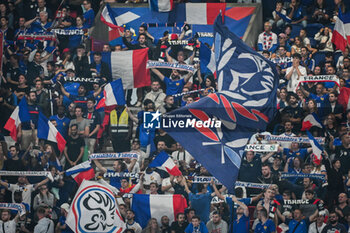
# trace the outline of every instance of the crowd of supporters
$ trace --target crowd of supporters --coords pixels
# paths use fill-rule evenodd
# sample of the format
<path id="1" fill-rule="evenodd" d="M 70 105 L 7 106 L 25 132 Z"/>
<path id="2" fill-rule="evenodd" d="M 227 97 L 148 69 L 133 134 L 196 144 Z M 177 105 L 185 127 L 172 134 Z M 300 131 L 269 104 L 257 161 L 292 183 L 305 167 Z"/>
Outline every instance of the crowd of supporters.
<path id="1" fill-rule="evenodd" d="M 186 46 L 169 44 L 169 40 L 181 40 L 188 36 L 188 24 L 179 35 L 165 32 L 163 38 L 154 38 L 143 24 L 137 30 L 127 27 L 121 33 L 123 43 L 115 46 L 104 45 L 102 51 L 92 51 L 89 34 L 94 24 L 95 17 L 103 2 L 98 0 L 70 1 L 60 6 L 60 1 L 30 0 L 8 1 L 0 2 L 0 30 L 4 35 L 4 51 L 0 90 L 0 168 L 4 171 L 50 171 L 55 181 L 46 178 L 27 176 L 2 176 L 0 182 L 0 203 L 22 203 L 26 208 L 26 214 L 21 216 L 15 211 L 3 209 L 1 213 L 0 232 L 74 232 L 64 223 L 79 185 L 65 171 L 87 160 L 89 154 L 104 152 L 130 152 L 138 154 L 138 159 L 121 159 L 104 163 L 94 159 L 92 163 L 96 172 L 95 180 L 104 180 L 119 190 L 119 208 L 129 233 L 236 232 L 350 232 L 350 171 L 350 109 L 347 105 L 349 99 L 338 99 L 341 88 L 350 88 L 350 66 L 349 47 L 342 52 L 336 49 L 332 41 L 333 29 L 340 8 L 344 14 L 348 9 L 347 0 L 328 1 L 324 0 L 309 1 L 303 0 L 277 1 L 275 10 L 265 21 L 263 31 L 258 37 L 256 49 L 275 64 L 279 73 L 278 103 L 275 117 L 265 132 L 257 132 L 250 139 L 250 144 L 272 144 L 264 139 L 269 135 L 292 137 L 306 136 L 306 132 L 301 130 L 304 117 L 313 114 L 322 122 L 324 127 L 313 127 L 309 130 L 316 137 L 324 137 L 322 162 L 315 160 L 310 143 L 281 142 L 277 152 L 264 153 L 246 152 L 242 159 L 238 180 L 247 184 L 268 184 L 265 189 L 246 187 L 236 187 L 235 195 L 227 194 L 226 187 L 213 183 L 192 183 L 192 177 L 212 175 L 162 129 L 156 130 L 153 141 L 156 150 L 142 144 L 143 112 L 155 112 L 168 113 L 217 91 L 217 81 L 214 75 L 200 69 L 200 40 L 195 35 Z M 196 69 L 195 73 L 168 69 L 151 69 L 151 86 L 137 89 L 134 94 L 129 90 L 125 90 L 127 105 L 117 107 L 109 113 L 109 124 L 103 128 L 104 110 L 96 109 L 97 103 L 102 99 L 104 86 L 115 79 L 107 63 L 102 60 L 103 54 L 113 51 L 135 50 L 149 47 L 149 59 L 191 65 Z M 180 194 L 186 198 L 189 207 L 172 222 L 167 215 L 159 220 L 152 218 L 144 229 L 135 220 L 135 214 L 130 205 L 133 192 L 153 195 Z M 60 153 L 56 144 L 37 137 L 37 132 L 39 112 L 43 113 L 56 127 L 67 143 L 65 149 Z M 17 134 L 17 141 L 12 141 L 4 127 L 11 114 L 22 99 L 26 97 L 31 120 L 20 124 Z M 175 177 L 162 170 L 148 166 L 161 151 L 168 153 L 184 175 Z M 333 82 L 315 82 L 299 83 L 302 76 L 335 75 L 339 78 L 339 86 Z M 141 174 L 138 179 L 116 177 L 107 179 L 102 175 L 109 171 Z M 55 29 L 80 30 L 84 32 L 68 36 L 51 33 Z M 77 77 L 93 78 L 94 82 L 76 84 L 69 82 Z M 282 171 L 289 174 L 304 174 L 305 178 L 281 178 Z M 325 175 L 323 179 L 318 178 L 318 174 Z M 71 92 L 72 85 L 77 92 Z"/>

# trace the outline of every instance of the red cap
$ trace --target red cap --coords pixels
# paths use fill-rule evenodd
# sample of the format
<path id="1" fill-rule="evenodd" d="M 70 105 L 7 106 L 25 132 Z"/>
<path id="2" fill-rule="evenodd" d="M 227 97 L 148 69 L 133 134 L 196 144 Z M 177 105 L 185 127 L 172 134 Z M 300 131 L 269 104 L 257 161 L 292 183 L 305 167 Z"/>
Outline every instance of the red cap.
<path id="1" fill-rule="evenodd" d="M 65 48 L 63 51 L 63 53 L 70 52 L 69 48 Z"/>
<path id="2" fill-rule="evenodd" d="M 172 39 L 170 40 L 177 40 L 178 39 L 178 35 L 173 33 L 173 35 L 172 33 L 170 38 Z"/>

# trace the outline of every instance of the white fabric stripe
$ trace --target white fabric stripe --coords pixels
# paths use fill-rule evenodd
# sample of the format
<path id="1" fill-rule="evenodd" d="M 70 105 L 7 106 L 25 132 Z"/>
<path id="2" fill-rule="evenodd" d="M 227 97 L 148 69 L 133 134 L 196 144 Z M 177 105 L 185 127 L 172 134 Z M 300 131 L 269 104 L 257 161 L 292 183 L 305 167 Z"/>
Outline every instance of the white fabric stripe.
<path id="1" fill-rule="evenodd" d="M 110 106 L 118 104 L 117 103 L 116 98 L 115 98 L 111 84 L 109 84 L 105 86 L 106 97 L 105 102 L 106 106 Z"/>
<path id="2" fill-rule="evenodd" d="M 188 24 L 207 24 L 207 4 L 205 3 L 186 3 L 186 19 Z"/>
<path id="3" fill-rule="evenodd" d="M 171 195 L 149 195 L 150 205 L 151 218 L 156 218 L 158 221 L 158 223 L 161 223 L 161 217 L 165 215 L 169 217 L 171 223 L 172 222 L 173 222 L 175 218 L 174 214 L 173 203 L 173 196 Z"/>
<path id="4" fill-rule="evenodd" d="M 344 24 L 345 35 L 348 36 L 350 36 L 350 23 L 345 23 L 347 24 Z"/>
<path id="5" fill-rule="evenodd" d="M 163 163 L 162 167 L 170 169 L 170 170 L 176 166 L 172 159 L 170 157 Z"/>
<path id="6" fill-rule="evenodd" d="M 49 130 L 47 141 L 48 139 L 48 141 L 57 142 L 56 136 L 58 132 L 54 125 L 49 121 L 48 120 Z"/>
<path id="7" fill-rule="evenodd" d="M 133 56 L 133 52 L 134 51 L 130 50 L 129 51 L 113 52 L 111 54 L 111 60 L 112 74 L 113 80 L 115 80 L 119 78 L 122 78 L 123 88 L 126 89 L 131 89 L 134 87 L 133 78 L 133 62 L 132 60 Z"/>
<path id="8" fill-rule="evenodd" d="M 11 118 L 15 120 L 15 125 L 17 129 L 20 123 L 21 123 L 19 115 L 19 106 L 17 106 L 13 112 L 10 117 Z"/>
<path id="9" fill-rule="evenodd" d="M 107 7 L 105 6 L 101 14 L 102 14 L 102 16 L 107 22 L 112 23 L 112 21 L 109 14 Z"/>
<path id="10" fill-rule="evenodd" d="M 334 31 L 336 31 L 345 39 L 346 39 L 345 35 L 344 26 L 343 22 L 338 18 L 336 22 L 334 27 Z"/>
<path id="11" fill-rule="evenodd" d="M 207 66 L 208 69 L 214 74 L 216 70 L 215 53 L 214 55 L 213 51 L 211 51 L 211 55 L 210 60 Z"/>
<path id="12" fill-rule="evenodd" d="M 140 16 L 133 13 L 129 11 L 121 15 L 116 17 L 115 19 L 117 23 L 118 26 L 121 26 L 130 22 L 139 18 L 140 18 Z"/>
<path id="13" fill-rule="evenodd" d="M 156 1 L 158 2 L 158 8 L 159 12 L 167 12 L 171 10 L 171 7 L 170 0 L 160 0 Z"/>

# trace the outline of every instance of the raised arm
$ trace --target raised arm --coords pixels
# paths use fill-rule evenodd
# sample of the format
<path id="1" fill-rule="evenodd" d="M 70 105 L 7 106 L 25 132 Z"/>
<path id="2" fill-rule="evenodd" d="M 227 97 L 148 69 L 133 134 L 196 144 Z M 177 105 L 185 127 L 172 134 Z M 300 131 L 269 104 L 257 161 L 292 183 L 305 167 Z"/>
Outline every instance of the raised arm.
<path id="1" fill-rule="evenodd" d="M 184 80 L 186 84 L 193 75 L 193 73 L 191 72 L 189 72 L 184 79 Z"/>
<path id="2" fill-rule="evenodd" d="M 238 200 L 235 195 L 232 197 L 232 200 L 236 203 L 241 207 L 244 209 L 244 214 L 247 218 L 249 215 L 249 210 L 247 206 L 243 203 Z"/>
<path id="3" fill-rule="evenodd" d="M 95 164 L 101 172 L 106 173 L 107 171 L 107 169 L 103 167 L 101 163 L 96 159 L 94 160 L 93 160 Z"/>
<path id="4" fill-rule="evenodd" d="M 151 71 L 158 76 L 161 80 L 162 81 L 164 81 L 164 77 L 165 77 L 158 69 L 152 68 Z"/>
<path id="5" fill-rule="evenodd" d="M 222 200 L 225 200 L 225 196 L 221 194 L 217 188 L 214 180 L 211 180 L 211 184 L 214 190 L 216 196 Z"/>

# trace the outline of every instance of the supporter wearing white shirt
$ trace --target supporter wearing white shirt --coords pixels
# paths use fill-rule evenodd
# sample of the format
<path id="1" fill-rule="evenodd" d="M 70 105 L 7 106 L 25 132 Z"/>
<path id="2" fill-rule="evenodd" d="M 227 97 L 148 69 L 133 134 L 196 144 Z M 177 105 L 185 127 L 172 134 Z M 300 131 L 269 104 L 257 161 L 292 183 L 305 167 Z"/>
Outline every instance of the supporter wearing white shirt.
<path id="1" fill-rule="evenodd" d="M 316 220 L 316 222 L 311 223 L 308 230 L 309 233 L 318 233 L 322 232 L 323 228 L 327 225 L 324 222 L 325 217 L 323 216 L 325 215 L 319 215 Z"/>
<path id="2" fill-rule="evenodd" d="M 290 81 L 288 81 L 287 90 L 288 92 L 292 92 L 296 93 L 296 89 L 302 76 L 306 76 L 307 74 L 306 68 L 300 65 L 301 55 L 296 53 L 294 54 L 293 55 L 293 59 L 292 66 L 288 68 L 287 69 L 285 78 Z"/>
<path id="3" fill-rule="evenodd" d="M 179 161 L 184 160 L 188 166 L 193 158 L 190 153 L 185 150 L 178 142 L 177 145 L 177 150 L 172 153 L 171 156 L 173 160 L 175 160 Z"/>
<path id="4" fill-rule="evenodd" d="M 22 193 L 22 197 L 23 203 L 28 204 L 30 209 L 31 201 L 31 196 L 32 192 L 42 185 L 47 183 L 48 182 L 48 178 L 45 179 L 39 183 L 35 184 L 29 184 L 27 177 L 23 176 L 20 176 L 18 179 L 18 183 L 16 184 L 10 184 L 6 182 L 0 180 L 0 184 L 10 191 L 12 192 L 12 202 L 15 203 L 14 194 L 17 191 L 21 191 Z"/>
<path id="5" fill-rule="evenodd" d="M 16 223 L 18 222 L 19 214 L 17 214 L 15 218 L 12 220 L 10 220 L 11 216 L 11 211 L 7 209 L 5 209 L 1 211 L 0 231 L 0 233 L 16 233 Z"/>
<path id="6" fill-rule="evenodd" d="M 145 194 L 150 194 L 150 191 L 149 187 L 151 183 L 156 183 L 161 186 L 162 180 L 158 172 L 152 170 L 151 168 L 147 168 L 146 172 L 145 173 L 143 185 L 144 187 Z"/>
<path id="7" fill-rule="evenodd" d="M 286 121 L 284 124 L 285 132 L 279 135 L 281 136 L 285 136 L 292 137 L 296 136 L 292 131 L 293 126 L 291 121 Z M 290 142 L 280 142 L 281 147 L 286 148 L 290 148 L 290 147 L 292 143 Z"/>
<path id="8" fill-rule="evenodd" d="M 50 219 L 46 217 L 46 212 L 45 208 L 41 207 L 39 207 L 37 211 L 37 215 L 39 220 L 37 224 L 34 229 L 34 233 L 54 233 L 54 222 Z"/>

